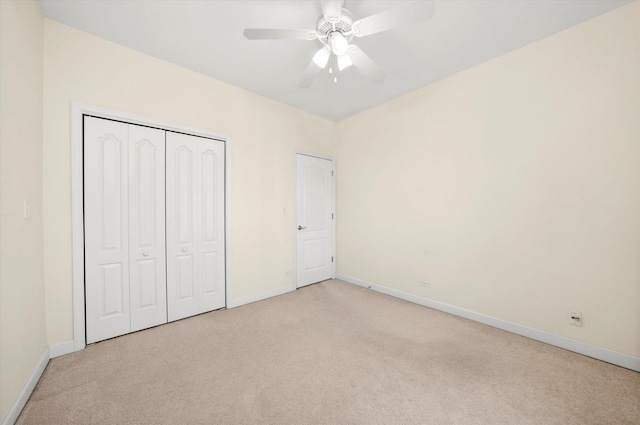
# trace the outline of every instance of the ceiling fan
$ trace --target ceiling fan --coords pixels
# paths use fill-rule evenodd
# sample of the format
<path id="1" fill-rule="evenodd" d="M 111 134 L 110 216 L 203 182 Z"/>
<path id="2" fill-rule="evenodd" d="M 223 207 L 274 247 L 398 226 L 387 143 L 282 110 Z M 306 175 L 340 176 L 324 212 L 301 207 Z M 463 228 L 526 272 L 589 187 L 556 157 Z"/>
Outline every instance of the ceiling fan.
<path id="1" fill-rule="evenodd" d="M 331 58 L 336 64 L 339 71 L 343 70 L 353 65 L 367 76 L 375 81 L 381 81 L 384 77 L 384 72 L 359 48 L 354 44 L 350 44 L 354 37 L 363 37 L 426 20 L 432 17 L 435 10 L 435 6 L 432 1 L 416 1 L 404 4 L 358 20 L 354 20 L 353 14 L 343 7 L 344 0 L 321 0 L 322 14 L 317 23 L 316 29 L 245 29 L 244 34 L 247 39 L 253 40 L 291 39 L 312 41 L 317 40 L 323 45 L 315 54 L 297 86 L 304 88 L 310 87 L 322 69 L 326 68 Z M 333 82 L 337 82 L 336 76 Z"/>

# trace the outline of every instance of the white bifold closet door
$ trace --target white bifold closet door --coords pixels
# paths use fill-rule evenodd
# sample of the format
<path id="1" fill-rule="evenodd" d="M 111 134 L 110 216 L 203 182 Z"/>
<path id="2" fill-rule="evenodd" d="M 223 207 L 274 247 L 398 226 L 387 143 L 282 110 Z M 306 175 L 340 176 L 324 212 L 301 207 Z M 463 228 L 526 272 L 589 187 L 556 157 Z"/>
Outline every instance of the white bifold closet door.
<path id="1" fill-rule="evenodd" d="M 224 204 L 225 148 L 223 142 L 179 133 L 166 132 L 167 163 L 166 167 L 167 279 L 168 321 L 171 321 L 225 307 L 225 265 Z"/>
<path id="2" fill-rule="evenodd" d="M 166 286 L 165 207 L 165 131 L 141 126 L 129 125 L 129 264 L 130 284 L 131 332 L 167 322 Z"/>
<path id="3" fill-rule="evenodd" d="M 92 117 L 84 117 L 84 201 L 85 223 L 85 283 L 87 344 L 167 322 L 166 297 L 165 242 L 165 198 L 164 177 L 165 155 L 165 131 Z"/>

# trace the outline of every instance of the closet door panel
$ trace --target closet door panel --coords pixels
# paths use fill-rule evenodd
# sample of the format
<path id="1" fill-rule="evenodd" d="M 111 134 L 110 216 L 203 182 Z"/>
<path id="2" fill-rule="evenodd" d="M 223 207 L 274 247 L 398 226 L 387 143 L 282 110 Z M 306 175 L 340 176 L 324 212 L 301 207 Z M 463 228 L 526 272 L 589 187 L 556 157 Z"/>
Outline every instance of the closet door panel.
<path id="1" fill-rule="evenodd" d="M 176 258 L 176 275 L 178 288 L 177 300 L 180 301 L 191 300 L 195 299 L 197 294 L 194 293 L 195 285 L 193 277 L 194 268 L 193 259 L 193 255 L 189 254 L 179 255 Z"/>
<path id="2" fill-rule="evenodd" d="M 167 322 L 166 298 L 165 235 L 165 131 L 141 126 L 129 125 L 129 218 L 131 331 L 139 330 Z"/>
<path id="3" fill-rule="evenodd" d="M 199 313 L 198 300 L 199 289 L 198 262 L 197 247 L 194 239 L 198 231 L 197 226 L 196 201 L 198 180 L 196 167 L 197 143 L 192 137 L 176 133 L 166 132 L 166 143 L 167 160 L 166 169 L 166 223 L 167 245 L 167 284 L 168 320 L 173 321 Z"/>
<path id="4" fill-rule="evenodd" d="M 225 307 L 225 264 L 224 205 L 225 147 L 223 142 L 199 137 L 167 132 L 167 242 L 168 274 L 167 279 L 169 320 L 175 320 L 196 314 Z"/>
<path id="5" fill-rule="evenodd" d="M 124 334 L 130 331 L 128 221 L 128 126 L 122 123 L 90 117 L 84 117 L 84 191 L 85 225 L 85 284 L 87 344 Z"/>
<path id="6" fill-rule="evenodd" d="M 200 257 L 200 273 L 201 279 L 200 308 L 201 312 L 209 311 L 225 307 L 225 279 L 224 242 L 225 238 L 224 231 L 224 181 L 225 171 L 224 152 L 225 146 L 223 142 L 198 137 L 198 162 L 199 192 L 198 196 L 199 226 L 201 231 L 197 233 Z"/>

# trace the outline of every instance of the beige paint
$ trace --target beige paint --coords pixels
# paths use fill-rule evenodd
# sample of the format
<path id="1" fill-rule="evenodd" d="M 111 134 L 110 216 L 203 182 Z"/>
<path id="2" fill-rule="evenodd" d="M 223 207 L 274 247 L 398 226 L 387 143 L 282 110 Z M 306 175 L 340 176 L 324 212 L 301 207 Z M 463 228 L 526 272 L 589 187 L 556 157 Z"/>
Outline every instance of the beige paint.
<path id="1" fill-rule="evenodd" d="M 342 121 L 338 128 L 337 179 L 338 228 L 337 235 L 338 272 L 513 322 L 640 357 L 640 1 L 624 7 Z M 585 327 L 568 326 L 568 311 L 582 310 Z M 422 279 L 431 283 L 431 290 L 419 286 Z"/>
<path id="2" fill-rule="evenodd" d="M 293 205 L 293 154 L 296 149 L 327 155 L 333 155 L 336 124 L 277 102 L 49 20 L 45 18 L 44 79 L 44 152 L 45 264 L 48 336 L 50 345 L 72 340 L 71 186 L 70 181 L 70 102 L 75 101 L 178 124 L 229 134 L 232 139 L 232 207 L 231 216 L 233 297 L 238 298 L 289 285 L 293 278 L 285 273 L 293 269 L 292 209 Z"/>
<path id="3" fill-rule="evenodd" d="M 43 19 L 39 4 L 34 1 L 0 1 L 0 419 L 4 417 L 36 367 L 46 350 L 46 338 L 43 263 L 42 187 L 42 89 Z M 23 219 L 23 203 L 26 199 L 30 203 L 31 219 Z"/>

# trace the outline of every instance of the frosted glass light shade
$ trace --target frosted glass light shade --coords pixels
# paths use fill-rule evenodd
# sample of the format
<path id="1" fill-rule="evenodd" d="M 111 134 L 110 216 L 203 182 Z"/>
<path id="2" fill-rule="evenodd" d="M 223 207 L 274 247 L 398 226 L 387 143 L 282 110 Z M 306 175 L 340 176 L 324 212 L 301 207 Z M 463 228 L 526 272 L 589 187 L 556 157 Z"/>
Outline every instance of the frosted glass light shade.
<path id="1" fill-rule="evenodd" d="M 315 54 L 313 58 L 313 62 L 319 67 L 323 70 L 325 68 L 328 62 L 330 55 L 330 50 L 325 47 L 323 47 Z"/>
<path id="2" fill-rule="evenodd" d="M 337 60 L 339 70 L 341 71 L 353 65 L 352 59 L 347 55 L 349 54 L 345 54 L 343 55 L 338 57 Z"/>

